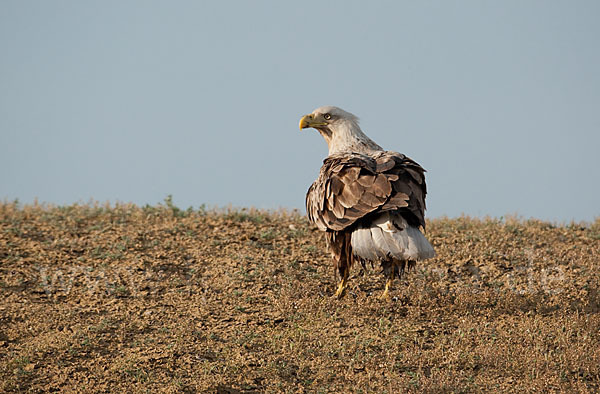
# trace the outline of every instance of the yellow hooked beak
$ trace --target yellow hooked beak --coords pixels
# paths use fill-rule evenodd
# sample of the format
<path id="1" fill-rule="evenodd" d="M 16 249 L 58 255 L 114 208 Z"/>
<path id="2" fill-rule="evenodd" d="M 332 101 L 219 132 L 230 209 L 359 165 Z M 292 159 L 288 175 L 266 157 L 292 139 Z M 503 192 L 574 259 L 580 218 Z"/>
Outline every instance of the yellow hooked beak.
<path id="1" fill-rule="evenodd" d="M 313 114 L 309 114 L 304 116 L 300 119 L 299 128 L 301 129 L 313 127 L 313 128 L 327 126 L 328 124 L 323 118 L 322 120 L 322 115 L 318 115 L 316 118 Z"/>

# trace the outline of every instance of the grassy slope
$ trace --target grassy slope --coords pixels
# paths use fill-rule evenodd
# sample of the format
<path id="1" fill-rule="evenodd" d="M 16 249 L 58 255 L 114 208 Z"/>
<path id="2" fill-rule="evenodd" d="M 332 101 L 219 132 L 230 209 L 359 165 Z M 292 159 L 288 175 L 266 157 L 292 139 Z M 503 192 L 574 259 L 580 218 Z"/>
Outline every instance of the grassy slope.
<path id="1" fill-rule="evenodd" d="M 39 391 L 49 389 L 116 392 L 197 391 L 245 392 L 262 391 L 359 392 L 521 390 L 600 390 L 600 221 L 584 226 L 557 226 L 537 221 L 458 218 L 430 220 L 427 234 L 439 256 L 419 266 L 395 286 L 391 303 L 376 300 L 384 284 L 377 267 L 364 273 L 355 266 L 347 296 L 340 301 L 330 298 L 335 286 L 322 234 L 314 230 L 300 215 L 246 210 L 217 213 L 183 212 L 168 203 L 158 207 L 117 206 L 17 207 L 13 204 L 0 205 L 0 391 Z"/>

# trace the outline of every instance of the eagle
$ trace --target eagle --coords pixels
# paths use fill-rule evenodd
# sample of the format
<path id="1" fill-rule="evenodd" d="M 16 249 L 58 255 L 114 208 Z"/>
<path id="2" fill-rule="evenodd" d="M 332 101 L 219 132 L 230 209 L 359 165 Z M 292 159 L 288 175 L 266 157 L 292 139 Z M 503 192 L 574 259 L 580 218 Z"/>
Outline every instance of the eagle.
<path id="1" fill-rule="evenodd" d="M 302 117 L 299 123 L 300 130 L 314 127 L 328 143 L 329 153 L 324 160 L 318 178 L 309 188 L 306 197 L 306 209 L 309 220 L 325 233 L 327 242 L 334 264 L 334 269 L 341 277 L 335 296 L 341 299 L 347 287 L 350 269 L 356 261 L 364 267 L 366 262 L 373 264 L 379 263 L 386 280 L 385 289 L 379 299 L 387 299 L 394 278 L 400 278 L 405 270 L 410 270 L 418 261 L 434 257 L 436 252 L 423 234 L 426 224 L 424 217 L 426 192 L 425 171 L 417 162 L 400 153 L 385 150 L 364 134 L 359 125 L 359 119 L 354 115 L 334 106 L 323 106 Z"/>

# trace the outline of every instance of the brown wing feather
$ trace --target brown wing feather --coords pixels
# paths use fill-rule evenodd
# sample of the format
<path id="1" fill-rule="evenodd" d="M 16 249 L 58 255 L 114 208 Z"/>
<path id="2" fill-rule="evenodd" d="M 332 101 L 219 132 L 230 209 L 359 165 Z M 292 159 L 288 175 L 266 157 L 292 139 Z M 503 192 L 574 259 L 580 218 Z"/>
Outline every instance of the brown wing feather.
<path id="1" fill-rule="evenodd" d="M 369 191 L 373 194 L 378 197 L 387 197 L 391 194 L 392 188 L 390 182 L 385 174 L 378 174 L 370 190 Z"/>
<path id="2" fill-rule="evenodd" d="M 356 181 L 351 183 L 345 184 L 343 188 L 337 197 L 341 205 L 347 208 L 350 208 L 357 204 L 361 199 L 366 189 Z M 333 178 L 337 177 L 333 174 Z"/>
<path id="3" fill-rule="evenodd" d="M 371 156 L 357 153 L 347 153 L 334 155 L 325 159 L 318 178 L 309 188 L 306 198 L 308 218 L 322 230 L 340 231 L 354 224 L 368 214 L 378 211 L 398 210 L 412 224 L 425 227 L 424 215 L 426 188 L 423 168 L 415 162 L 404 155 L 395 152 L 383 151 Z"/>

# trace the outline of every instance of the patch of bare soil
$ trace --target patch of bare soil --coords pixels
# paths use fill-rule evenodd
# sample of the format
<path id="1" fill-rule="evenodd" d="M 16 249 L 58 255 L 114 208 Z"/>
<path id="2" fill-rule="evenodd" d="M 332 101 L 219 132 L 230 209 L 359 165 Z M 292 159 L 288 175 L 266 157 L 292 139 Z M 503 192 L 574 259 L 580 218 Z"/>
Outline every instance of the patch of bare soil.
<path id="1" fill-rule="evenodd" d="M 78 205 L 65 207 L 0 205 L 0 391 L 27 392 L 67 391 L 78 392 L 357 392 L 596 391 L 600 390 L 600 220 L 586 225 L 555 225 L 537 220 L 456 218 L 430 220 L 427 233 L 439 256 L 422 264 L 394 285 L 391 302 L 378 301 L 384 282 L 378 267 L 364 271 L 354 266 L 347 294 L 341 301 L 331 298 L 336 286 L 323 235 L 298 214 L 247 210 L 219 212 L 183 211 L 168 203 L 157 207 Z"/>

